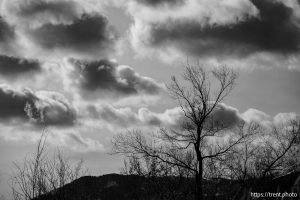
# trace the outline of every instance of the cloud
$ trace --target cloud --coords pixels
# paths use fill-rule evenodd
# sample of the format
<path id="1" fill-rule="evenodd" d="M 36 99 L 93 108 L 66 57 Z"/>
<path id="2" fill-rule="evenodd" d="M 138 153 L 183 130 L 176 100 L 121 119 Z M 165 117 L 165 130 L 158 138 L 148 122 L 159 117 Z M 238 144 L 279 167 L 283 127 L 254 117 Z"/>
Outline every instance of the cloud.
<path id="1" fill-rule="evenodd" d="M 275 60 L 277 55 L 284 55 L 279 60 L 283 58 L 287 60 L 289 56 L 293 56 L 298 54 L 300 49 L 300 15 L 296 8 L 300 8 L 298 3 L 291 4 L 278 0 L 273 0 L 229 1 L 209 1 L 201 0 L 199 1 L 189 0 L 186 4 L 176 10 L 177 16 L 171 12 L 172 8 L 165 9 L 160 11 L 139 5 L 129 5 L 128 8 L 135 21 L 131 28 L 131 41 L 135 49 L 143 55 L 150 55 L 159 53 L 165 59 L 183 58 L 187 56 L 195 57 L 204 59 L 211 58 L 226 60 L 227 58 L 243 60 L 253 55 L 257 55 L 261 53 L 270 53 L 276 56 L 272 56 Z M 262 60 L 269 59 L 261 56 L 256 59 Z"/>
<path id="2" fill-rule="evenodd" d="M 148 6 L 160 6 L 168 4 L 167 5 L 169 6 L 181 4 L 185 2 L 185 0 L 135 0 L 136 2 L 147 5 Z"/>
<path id="3" fill-rule="evenodd" d="M 28 103 L 32 103 L 34 99 L 34 97 L 30 91 L 25 90 L 21 92 L 19 91 L 14 90 L 10 88 L 6 85 L 1 84 L 0 87 L 0 120 L 7 120 L 13 118 L 26 119 L 26 114 L 24 109 L 27 102 Z"/>
<path id="4" fill-rule="evenodd" d="M 49 125 L 63 126 L 68 125 L 74 125 L 76 118 L 76 111 L 66 98 L 61 94 L 56 92 L 46 91 L 40 91 L 35 93 L 36 98 L 31 105 L 27 103 L 25 109 L 27 114 L 31 119 L 40 124 Z"/>
<path id="5" fill-rule="evenodd" d="M 117 107 L 107 104 L 103 104 L 98 106 L 94 105 L 88 105 L 83 113 L 84 113 L 85 119 L 92 119 L 113 130 L 117 128 L 133 128 L 142 127 L 146 128 L 157 127 L 167 128 L 177 130 L 181 130 L 187 119 L 180 107 L 176 107 L 160 112 L 154 112 L 144 107 L 135 110 L 129 107 Z M 212 127 L 218 127 L 228 129 L 233 128 L 242 124 L 247 123 L 254 122 L 259 124 L 267 130 L 272 130 L 273 126 L 289 125 L 290 120 L 300 120 L 300 115 L 295 113 L 279 113 L 273 117 L 260 110 L 251 108 L 242 113 L 237 109 L 231 106 L 221 103 L 216 108 L 210 115 L 207 120 L 205 127 L 204 128 L 210 132 Z"/>
<path id="6" fill-rule="evenodd" d="M 249 16 L 257 16 L 257 10 L 253 4 L 248 0 L 225 0 L 221 1 L 215 0 L 184 0 L 185 3 L 180 6 L 176 7 L 172 7 L 172 3 L 168 4 L 164 7 L 160 9 L 150 6 L 146 4 L 136 3 L 136 1 L 128 1 L 127 6 L 129 13 L 134 17 L 134 21 L 139 19 L 143 22 L 150 23 L 160 22 L 164 22 L 169 19 L 188 19 L 192 20 L 193 19 L 200 22 L 204 25 L 208 23 L 211 25 L 218 24 L 228 24 L 233 23 L 244 20 Z M 175 3 L 179 1 L 177 1 L 171 1 Z"/>
<path id="7" fill-rule="evenodd" d="M 264 112 L 253 108 L 251 108 L 249 109 L 243 113 L 242 112 L 242 117 L 248 122 L 255 121 L 253 122 L 262 123 L 267 123 L 271 121 L 272 119 L 272 117 Z"/>
<path id="8" fill-rule="evenodd" d="M 300 115 L 296 113 L 277 113 L 279 114 L 275 115 L 273 120 L 276 125 L 280 125 L 289 124 L 293 121 L 297 121 L 300 122 Z"/>
<path id="9" fill-rule="evenodd" d="M 132 109 L 128 107 L 124 108 L 121 108 L 117 109 L 110 105 L 103 105 L 98 108 L 92 105 L 89 105 L 87 109 L 88 113 L 90 117 L 110 123 L 118 126 L 119 127 L 129 127 L 136 124 L 140 122 L 138 117 L 136 113 L 134 113 Z"/>
<path id="10" fill-rule="evenodd" d="M 41 64 L 39 61 L 35 60 L 29 60 L 21 58 L 15 57 L 11 57 L 3 55 L 0 55 L 0 72 L 2 76 L 8 76 L 10 77 L 24 75 L 24 73 L 26 73 L 39 72 L 41 69 Z"/>
<path id="11" fill-rule="evenodd" d="M 174 107 L 176 108 L 167 109 L 163 112 L 161 113 L 157 113 L 153 112 L 146 108 L 143 108 L 139 109 L 138 114 L 139 117 L 142 122 L 151 126 L 161 127 L 165 127 L 175 129 L 181 128 L 180 127 L 184 121 L 183 115 L 182 111 L 180 107 Z"/>
<path id="12" fill-rule="evenodd" d="M 40 27 L 27 30 L 27 37 L 36 44 L 37 44 L 45 50 L 65 50 L 71 53 L 78 53 L 82 54 L 86 56 L 91 55 L 106 55 L 107 52 L 113 51 L 114 46 L 117 39 L 117 35 L 112 27 L 108 25 L 108 21 L 105 17 L 98 14 L 91 15 L 89 14 L 83 14 L 80 18 L 76 19 L 69 24 L 44 24 Z"/>
<path id="13" fill-rule="evenodd" d="M 87 1 L 75 0 L 43 0 L 39 1 L 31 0 L 23 0 L 25 1 L 13 0 L 11 1 L 5 0 L 1 3 L 0 30 L 0 35 L 1 53 L 10 56 L 31 58 L 49 61 L 49 60 L 56 61 L 69 56 L 75 56 L 79 58 L 83 58 L 108 57 L 117 49 L 117 45 L 119 41 L 119 35 L 113 26 L 109 22 L 107 18 L 103 14 L 101 6 L 106 3 L 96 3 L 92 0 Z"/>
<path id="14" fill-rule="evenodd" d="M 250 18 L 237 24 L 225 25 L 206 26 L 202 28 L 200 23 L 196 21 L 187 21 L 183 20 L 179 21 L 168 21 L 164 24 L 157 24 L 152 26 L 151 33 L 151 44 L 156 45 L 160 44 L 162 45 L 166 42 L 178 42 L 178 47 L 184 45 L 185 51 L 197 55 L 203 55 L 220 54 L 224 53 L 228 54 L 233 53 L 240 56 L 247 55 L 254 51 L 267 51 L 285 53 L 299 52 L 300 38 L 300 26 L 294 21 L 292 9 L 287 7 L 281 3 L 268 0 L 254 0 L 252 1 L 259 11 L 260 18 Z"/>
<path id="15" fill-rule="evenodd" d="M 279 113 L 272 117 L 264 112 L 256 109 L 251 108 L 241 114 L 242 118 L 248 123 L 252 121 L 257 123 L 270 130 L 272 130 L 273 125 L 274 126 L 276 127 L 285 126 L 289 126 L 292 121 L 300 121 L 300 115 L 296 113 Z"/>
<path id="16" fill-rule="evenodd" d="M 180 107 L 176 107 L 169 109 L 167 109 L 161 113 L 152 111 L 145 107 L 139 108 L 136 112 L 132 109 L 128 107 L 115 108 L 111 105 L 105 104 L 98 107 L 91 105 L 87 108 L 88 115 L 92 118 L 103 121 L 110 124 L 114 127 L 116 126 L 125 128 L 140 127 L 159 127 L 175 129 L 181 129 L 184 124 L 186 120 L 182 111 Z M 240 115 L 237 109 L 227 105 L 223 104 L 219 104 L 215 111 L 210 115 L 209 122 L 208 120 L 209 125 L 220 126 L 228 128 L 232 127 L 238 124 L 243 120 Z"/>
<path id="17" fill-rule="evenodd" d="M 69 23 L 71 22 L 83 13 L 83 9 L 81 8 L 79 4 L 74 1 L 68 0 L 63 0 L 59 1 L 55 0 L 39 0 L 41 1 L 27 0 L 22 1 L 16 0 L 4 1 L 3 8 L 4 14 L 10 22 L 16 25 L 29 26 L 39 26 L 46 23 L 58 24 L 59 23 Z"/>
<path id="18" fill-rule="evenodd" d="M 182 117 L 182 113 L 181 108 L 177 107 L 170 109 L 168 109 L 161 113 L 156 113 L 151 111 L 147 108 L 140 108 L 135 112 L 132 108 L 128 107 L 117 108 L 108 104 L 104 104 L 99 106 L 91 105 L 87 107 L 86 115 L 97 120 L 100 120 L 105 123 L 114 128 L 119 127 L 123 128 L 142 127 L 159 127 L 178 128 L 180 125 Z"/>
<path id="19" fill-rule="evenodd" d="M 244 120 L 237 109 L 233 107 L 227 105 L 223 103 L 219 103 L 209 117 L 208 126 L 214 126 L 212 127 L 218 126 L 222 128 L 230 128 L 240 124 L 240 122 L 244 121 Z"/>
<path id="20" fill-rule="evenodd" d="M 131 67 L 123 65 L 118 65 L 118 64 L 108 60 L 92 61 L 81 61 L 73 59 L 70 59 L 70 63 L 75 67 L 75 71 L 72 75 L 72 79 L 76 80 L 76 83 L 78 83 L 84 96 L 89 97 L 87 96 L 101 95 L 101 92 L 112 94 L 114 96 L 124 96 L 140 94 L 155 95 L 159 94 L 163 87 L 162 85 L 158 83 L 153 79 L 148 77 L 142 76 L 136 72 Z"/>
<path id="21" fill-rule="evenodd" d="M 296 113 L 279 113 L 274 116 L 273 117 L 261 111 L 252 108 L 241 114 L 248 124 L 250 122 L 249 120 L 253 121 L 261 126 L 258 130 L 260 134 L 254 135 L 252 143 L 253 145 L 258 146 L 267 144 L 269 145 L 271 144 L 276 149 L 280 143 L 289 140 L 291 132 L 300 122 L 300 115 Z"/>
<path id="22" fill-rule="evenodd" d="M 34 92 L 29 89 L 25 89 L 22 91 L 15 90 L 6 85 L 1 84 L 0 87 L 0 119 L 3 121 L 18 119 L 29 122 L 30 121 L 38 125 L 54 125 L 59 126 L 74 125 L 76 118 L 76 113 L 73 107 L 63 95 L 56 92 L 42 91 Z"/>

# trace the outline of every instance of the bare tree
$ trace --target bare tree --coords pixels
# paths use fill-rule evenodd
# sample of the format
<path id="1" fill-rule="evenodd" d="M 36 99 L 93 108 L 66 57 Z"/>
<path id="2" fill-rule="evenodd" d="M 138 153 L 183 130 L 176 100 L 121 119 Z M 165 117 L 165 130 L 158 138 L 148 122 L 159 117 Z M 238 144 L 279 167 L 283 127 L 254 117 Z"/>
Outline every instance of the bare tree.
<path id="1" fill-rule="evenodd" d="M 257 178 L 257 171 L 255 168 L 257 157 L 257 152 L 259 151 L 260 145 L 256 144 L 257 138 L 263 138 L 263 129 L 260 124 L 255 122 L 251 122 L 246 124 L 242 130 L 244 135 L 248 135 L 248 139 L 244 141 L 244 142 L 240 144 L 235 146 L 230 153 L 226 154 L 222 163 L 222 167 L 226 169 L 222 171 L 227 171 L 228 178 L 231 180 L 244 181 L 250 179 Z"/>
<path id="2" fill-rule="evenodd" d="M 279 126 L 273 124 L 272 130 L 266 135 L 269 136 L 265 139 L 263 144 L 257 153 L 257 168 L 259 176 L 263 177 L 272 177 L 289 173 L 295 171 L 299 170 L 300 162 L 299 158 L 300 148 L 300 121 L 296 120 L 291 120 L 286 124 Z"/>
<path id="3" fill-rule="evenodd" d="M 172 82 L 168 87 L 172 97 L 178 101 L 184 116 L 181 128 L 178 130 L 173 130 L 161 129 L 158 134 L 145 135 L 140 131 L 130 131 L 125 134 L 119 134 L 113 140 L 113 152 L 129 155 L 135 155 L 139 157 L 145 157 L 156 158 L 159 162 L 167 164 L 172 167 L 179 167 L 189 171 L 195 179 L 195 200 L 203 199 L 202 181 L 205 169 L 205 165 L 210 159 L 223 160 L 224 156 L 233 150 L 235 146 L 245 142 L 249 135 L 245 135 L 241 129 L 245 123 L 239 123 L 235 126 L 227 125 L 226 123 L 214 119 L 214 112 L 220 109 L 220 104 L 231 91 L 235 83 L 237 76 L 236 72 L 229 68 L 224 66 L 210 70 L 200 66 L 192 66 L 188 65 L 185 70 L 184 79 L 188 85 L 180 84 L 175 77 L 172 77 Z"/>
<path id="4" fill-rule="evenodd" d="M 12 180 L 11 184 L 12 194 L 14 200 L 29 200 L 38 198 L 45 194 L 47 194 L 50 192 L 55 192 L 58 199 L 63 199 L 65 198 L 63 189 L 61 189 L 64 185 L 82 176 L 85 172 L 82 167 L 82 160 L 73 166 L 63 155 L 59 150 L 54 152 L 52 156 L 48 154 L 46 146 L 47 135 L 48 134 L 44 133 L 39 140 L 36 150 L 33 156 L 25 159 L 22 163 L 14 163 L 15 169 L 14 173 L 12 176 Z"/>
<path id="5" fill-rule="evenodd" d="M 300 147 L 299 143 L 300 139 L 300 120 L 292 120 L 287 123 L 285 123 L 280 126 L 276 123 L 271 126 L 265 127 L 257 123 L 251 122 L 243 131 L 247 134 L 251 133 L 252 137 L 243 143 L 234 147 L 234 150 L 227 154 L 224 160 L 221 164 L 224 171 L 228 171 L 231 180 L 238 181 L 240 189 L 236 194 L 236 199 L 239 199 L 239 195 L 253 187 L 260 185 L 263 192 L 263 187 L 269 187 L 272 179 L 287 175 L 291 173 L 297 173 L 300 169 L 300 160 L 299 155 L 300 151 Z"/>
<path id="6" fill-rule="evenodd" d="M 191 187 L 192 183 L 191 178 L 190 180 L 191 175 L 189 171 L 179 167 L 173 167 L 164 162 L 160 162 L 156 157 L 149 157 L 139 158 L 133 155 L 124 161 L 124 167 L 121 172 L 126 175 L 137 175 L 144 178 L 143 180 L 146 185 L 145 190 L 149 197 L 160 200 L 187 200 L 192 198 L 192 192 Z M 141 187 L 141 183 L 135 183 L 134 187 L 138 191 Z"/>
<path id="7" fill-rule="evenodd" d="M 299 157 L 300 149 L 300 121 L 292 120 L 287 123 L 280 126 L 273 124 L 271 127 L 265 128 L 256 123 L 253 123 L 248 126 L 250 128 L 246 131 L 254 133 L 252 139 L 248 140 L 244 143 L 235 147 L 235 151 L 232 151 L 227 157 L 225 165 L 232 170 L 232 174 L 236 176 L 232 178 L 236 180 L 259 179 L 269 177 L 275 177 L 297 171 L 300 169 L 300 161 Z"/>

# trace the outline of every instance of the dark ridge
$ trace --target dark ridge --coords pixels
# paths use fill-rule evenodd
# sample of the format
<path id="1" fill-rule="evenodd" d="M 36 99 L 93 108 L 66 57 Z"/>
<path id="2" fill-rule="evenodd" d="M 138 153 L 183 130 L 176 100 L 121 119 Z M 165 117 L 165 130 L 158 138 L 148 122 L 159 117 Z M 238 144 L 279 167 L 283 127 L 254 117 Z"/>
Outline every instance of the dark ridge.
<path id="1" fill-rule="evenodd" d="M 152 177 L 146 178 L 141 176 L 133 175 L 108 174 L 101 176 L 88 176 L 82 177 L 72 182 L 57 190 L 36 199 L 34 200 L 117 200 L 150 200 L 163 199 L 161 195 L 170 192 L 170 187 L 178 200 L 193 200 L 193 186 L 194 180 L 180 177 Z M 204 196 L 206 200 L 242 199 L 250 195 L 250 192 L 299 192 L 300 188 L 300 183 L 295 183 L 300 180 L 300 172 L 296 172 L 287 175 L 275 178 L 255 179 L 242 182 L 225 179 L 219 179 L 205 180 L 203 184 Z"/>

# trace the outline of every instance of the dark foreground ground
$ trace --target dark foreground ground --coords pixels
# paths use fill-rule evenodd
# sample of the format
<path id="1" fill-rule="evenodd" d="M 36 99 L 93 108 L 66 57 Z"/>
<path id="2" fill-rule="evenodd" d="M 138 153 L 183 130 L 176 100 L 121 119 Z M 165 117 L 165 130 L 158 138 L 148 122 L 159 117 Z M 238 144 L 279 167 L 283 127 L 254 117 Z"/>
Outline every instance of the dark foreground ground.
<path id="1" fill-rule="evenodd" d="M 108 174 L 103 176 L 95 177 L 90 176 L 82 177 L 63 187 L 56 191 L 53 191 L 49 194 L 43 196 L 35 200 L 168 200 L 186 200 L 193 199 L 193 180 L 175 177 L 161 178 L 147 178 L 131 175 Z M 298 193 L 298 198 L 283 198 L 286 199 L 300 199 L 300 172 L 294 173 L 274 179 L 260 180 L 251 180 L 243 183 L 235 181 L 225 180 L 227 179 L 205 181 L 204 185 L 205 199 L 212 200 L 231 200 L 235 199 L 239 200 L 250 199 L 258 199 L 256 198 L 250 197 L 250 193 L 279 192 L 291 192 Z M 258 198 L 261 199 L 269 199 L 267 198 Z M 271 198 L 274 199 L 281 199 L 279 198 Z"/>

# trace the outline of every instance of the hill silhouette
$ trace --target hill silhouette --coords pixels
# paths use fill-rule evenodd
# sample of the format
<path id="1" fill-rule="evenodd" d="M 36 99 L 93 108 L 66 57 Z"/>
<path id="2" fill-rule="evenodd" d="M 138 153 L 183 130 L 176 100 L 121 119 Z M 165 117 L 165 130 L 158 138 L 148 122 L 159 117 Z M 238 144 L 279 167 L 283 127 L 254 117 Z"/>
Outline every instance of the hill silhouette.
<path id="1" fill-rule="evenodd" d="M 160 194 L 166 194 L 171 191 L 166 191 L 168 187 L 172 186 L 175 193 L 174 196 L 179 197 L 175 199 L 189 200 L 193 198 L 193 179 L 188 179 L 182 180 L 176 189 L 175 185 L 179 183 L 179 178 L 174 177 L 162 178 L 157 179 L 155 185 L 150 185 L 151 181 L 147 178 L 135 175 L 108 174 L 101 176 L 88 176 L 82 177 L 74 181 L 55 191 L 53 191 L 34 200 L 149 200 L 164 199 Z M 237 199 L 244 199 L 251 194 L 249 192 L 297 192 L 299 196 L 300 182 L 300 173 L 297 172 L 273 179 L 257 180 L 249 180 L 243 183 L 236 181 L 232 181 L 225 179 L 212 180 L 204 182 L 204 187 L 206 199 L 218 199 L 223 200 L 236 198 Z M 156 189 L 162 189 L 161 193 Z M 181 196 L 184 192 L 185 196 Z"/>

